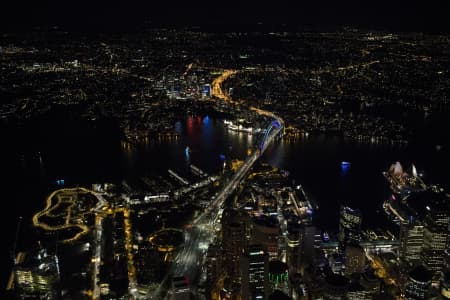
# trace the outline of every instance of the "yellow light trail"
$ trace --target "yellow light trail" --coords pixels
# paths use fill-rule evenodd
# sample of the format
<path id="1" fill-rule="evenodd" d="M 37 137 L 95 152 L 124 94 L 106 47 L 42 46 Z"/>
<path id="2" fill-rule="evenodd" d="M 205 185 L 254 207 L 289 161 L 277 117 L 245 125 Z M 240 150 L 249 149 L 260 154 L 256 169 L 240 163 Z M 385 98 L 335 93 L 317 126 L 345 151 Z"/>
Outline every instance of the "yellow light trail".
<path id="1" fill-rule="evenodd" d="M 88 193 L 94 196 L 98 199 L 97 195 L 93 192 L 87 189 L 83 188 L 68 188 L 54 191 L 48 196 L 46 200 L 46 204 L 45 208 L 41 211 L 37 212 L 32 218 L 33 226 L 41 228 L 48 231 L 55 231 L 62 230 L 75 227 L 79 228 L 81 231 L 77 233 L 72 237 L 68 239 L 63 240 L 64 243 L 68 243 L 76 240 L 86 233 L 90 230 L 88 226 L 84 224 L 78 224 L 80 223 L 73 224 L 70 222 L 73 217 L 71 217 L 71 208 L 75 205 L 75 201 L 79 199 L 75 196 L 81 192 Z M 71 203 L 66 209 L 66 216 L 63 225 L 49 225 L 46 223 L 40 221 L 40 218 L 45 216 L 50 217 L 57 217 L 51 213 L 64 203 Z M 61 196 L 58 194 L 62 194 Z"/>
<path id="2" fill-rule="evenodd" d="M 132 251 L 132 229 L 130 219 L 130 209 L 126 208 L 119 208 L 114 211 L 117 212 L 123 212 L 124 217 L 125 241 L 125 247 L 127 254 L 128 280 L 129 278 L 129 295 L 136 299 L 137 284 L 136 275 L 136 270 L 134 264 L 134 259 Z"/>
<path id="3" fill-rule="evenodd" d="M 233 70 L 225 70 L 223 73 L 212 82 L 212 92 L 211 92 L 213 96 L 218 98 L 229 102 L 234 103 L 234 102 L 228 94 L 224 93 L 221 86 L 223 82 L 233 75 L 237 73 L 239 71 Z"/>

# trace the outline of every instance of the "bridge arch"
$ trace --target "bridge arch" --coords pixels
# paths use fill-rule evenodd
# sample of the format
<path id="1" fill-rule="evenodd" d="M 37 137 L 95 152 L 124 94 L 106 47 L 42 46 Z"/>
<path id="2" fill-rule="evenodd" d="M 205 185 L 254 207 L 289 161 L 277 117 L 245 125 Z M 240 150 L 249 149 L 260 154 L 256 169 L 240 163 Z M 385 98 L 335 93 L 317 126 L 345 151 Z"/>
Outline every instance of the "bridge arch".
<path id="1" fill-rule="evenodd" d="M 266 132 L 260 144 L 259 148 L 261 151 L 263 150 L 267 139 L 270 133 L 273 128 L 280 128 L 282 127 L 281 123 L 277 120 L 273 120 L 270 124 L 266 130 Z"/>

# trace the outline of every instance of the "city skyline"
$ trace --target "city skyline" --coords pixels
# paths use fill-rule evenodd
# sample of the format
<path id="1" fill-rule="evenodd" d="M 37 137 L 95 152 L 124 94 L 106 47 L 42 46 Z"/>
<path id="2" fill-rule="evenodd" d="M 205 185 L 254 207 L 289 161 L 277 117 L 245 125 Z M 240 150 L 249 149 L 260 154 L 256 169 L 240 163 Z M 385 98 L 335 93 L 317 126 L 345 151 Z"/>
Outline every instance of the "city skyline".
<path id="1" fill-rule="evenodd" d="M 0 131 L 3 142 L 0 161 L 7 178 L 1 181 L 3 196 L 9 206 L 5 218 L 1 284 L 6 299 L 136 299 L 408 299 L 448 299 L 450 262 L 450 144 L 449 119 L 450 63 L 450 36 L 417 22 L 418 33 L 408 22 L 419 17 L 419 6 L 394 5 L 387 14 L 383 1 L 374 6 L 307 4 L 300 15 L 293 7 L 230 3 L 217 12 L 213 6 L 196 4 L 122 5 L 58 5 L 50 1 L 43 7 L 36 5 L 32 18 L 25 14 L 8 24 L 13 27 L 26 17 L 24 24 L 3 34 L 0 43 Z M 377 28 L 371 17 L 393 16 L 407 31 L 386 29 L 395 24 L 384 19 L 382 29 L 366 29 L 363 22 Z M 315 22 L 298 21 L 303 13 Z M 201 26 L 193 26 L 203 14 Z M 228 16 L 239 8 L 233 19 Z"/>

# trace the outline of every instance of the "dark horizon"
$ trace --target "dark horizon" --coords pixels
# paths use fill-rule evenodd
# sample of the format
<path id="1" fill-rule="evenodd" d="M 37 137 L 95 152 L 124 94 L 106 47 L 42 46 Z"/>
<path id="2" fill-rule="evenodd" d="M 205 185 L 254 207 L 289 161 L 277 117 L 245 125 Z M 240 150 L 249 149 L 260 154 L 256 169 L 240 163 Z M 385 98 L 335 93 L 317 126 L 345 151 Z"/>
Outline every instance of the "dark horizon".
<path id="1" fill-rule="evenodd" d="M 92 3 L 71 1 L 62 3 L 52 0 L 48 0 L 41 3 L 9 3 L 4 7 L 0 23 L 2 32 L 29 31 L 37 27 L 49 27 L 56 26 L 68 31 L 99 32 L 135 31 L 144 27 L 159 27 L 163 26 L 178 27 L 199 26 L 208 30 L 245 30 L 254 25 L 259 23 L 279 29 L 297 30 L 307 28 L 330 28 L 337 29 L 346 26 L 365 29 L 407 32 L 448 33 L 450 26 L 446 13 L 438 1 L 421 5 L 414 3 L 405 4 L 401 2 L 391 3 L 385 0 L 365 5 L 354 1 L 337 4 L 327 0 L 312 3 L 299 1 L 295 4 L 284 1 L 269 5 L 250 1 L 243 3 L 236 1 L 228 1 L 224 3 L 213 3 L 202 1 L 191 3 L 172 1 L 167 1 L 156 3 L 146 3 L 135 1 L 120 4 L 103 1 Z"/>

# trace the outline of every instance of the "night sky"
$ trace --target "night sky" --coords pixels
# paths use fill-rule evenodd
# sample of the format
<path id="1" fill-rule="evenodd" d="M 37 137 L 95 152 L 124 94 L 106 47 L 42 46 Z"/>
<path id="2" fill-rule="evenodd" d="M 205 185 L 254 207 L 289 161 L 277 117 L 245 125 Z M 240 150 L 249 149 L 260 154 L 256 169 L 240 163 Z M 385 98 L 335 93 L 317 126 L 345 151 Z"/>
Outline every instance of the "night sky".
<path id="1" fill-rule="evenodd" d="M 217 2 L 209 1 L 124 1 L 63 1 L 48 0 L 38 1 L 10 1 L 2 3 L 0 24 L 3 31 L 26 30 L 36 26 L 59 26 L 70 30 L 93 31 L 108 31 L 133 30 L 144 24 L 184 26 L 197 25 L 215 25 L 221 27 L 246 25 L 261 22 L 265 24 L 287 24 L 302 28 L 313 28 L 351 26 L 372 29 L 380 29 L 401 31 L 449 32 L 450 23 L 444 1 L 398 1 L 353 1 L 320 0 L 316 1 L 291 1 L 279 0 L 275 1 L 233 0 Z"/>

